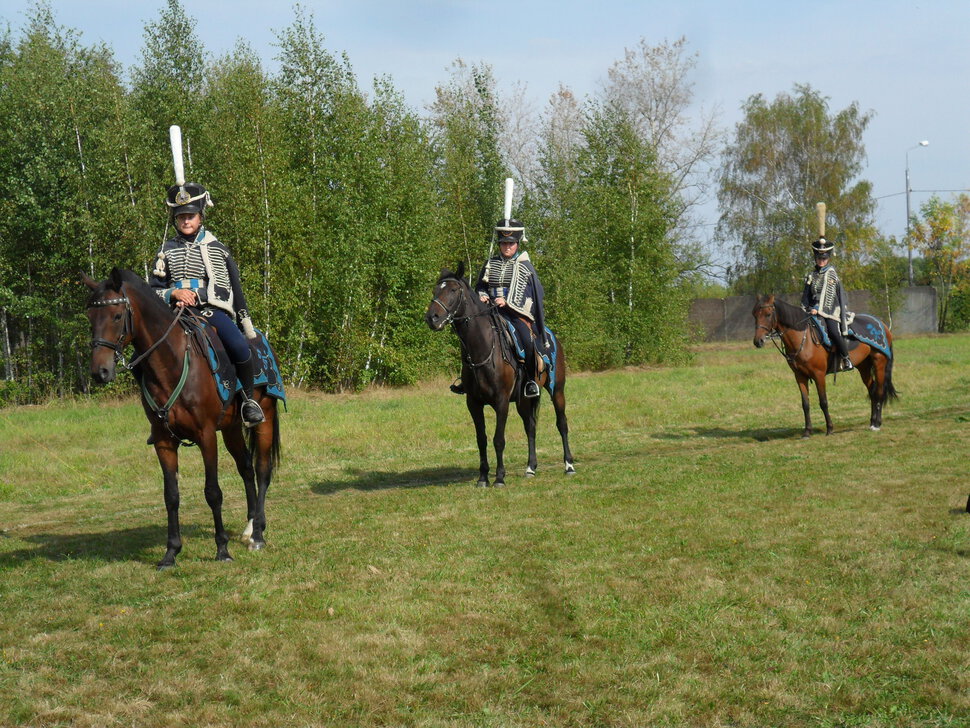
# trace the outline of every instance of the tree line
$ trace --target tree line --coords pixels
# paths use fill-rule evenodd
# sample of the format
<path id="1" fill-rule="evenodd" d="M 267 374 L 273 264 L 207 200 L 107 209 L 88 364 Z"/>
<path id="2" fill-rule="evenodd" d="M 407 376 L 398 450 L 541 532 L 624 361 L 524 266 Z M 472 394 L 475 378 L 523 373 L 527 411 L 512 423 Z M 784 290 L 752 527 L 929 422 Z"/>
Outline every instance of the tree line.
<path id="1" fill-rule="evenodd" d="M 825 198 L 850 252 L 847 274 L 870 280 L 877 269 L 886 297 L 899 282 L 898 257 L 873 228 L 869 183 L 855 181 L 864 155 L 859 138 L 869 117 L 854 107 L 830 116 L 825 98 L 807 86 L 773 104 L 754 96 L 730 146 L 712 111 L 696 111 L 691 77 L 696 61 L 683 39 L 627 49 L 595 93 L 581 100 L 563 85 L 540 114 L 532 110 L 521 87 L 501 97 L 489 65 L 454 61 L 428 110 L 414 111 L 386 76 L 362 89 L 347 56 L 329 51 L 311 16 L 296 7 L 292 24 L 278 33 L 277 69 L 271 73 L 244 40 L 221 58 L 206 57 L 192 19 L 178 0 L 165 0 L 156 20 L 145 25 L 141 61 L 124 74 L 108 46 L 82 46 L 75 31 L 58 26 L 48 3 L 38 2 L 21 31 L 0 38 L 0 169 L 7 187 L 0 199 L 0 405 L 87 390 L 88 330 L 78 272 L 101 278 L 115 265 L 146 274 L 162 241 L 173 234 L 163 196 L 173 179 L 167 129 L 175 122 L 183 128 L 187 178 L 205 184 L 215 201 L 207 222 L 239 262 L 251 314 L 275 346 L 287 384 L 351 391 L 374 383 L 397 385 L 459 369 L 455 337 L 432 334 L 422 321 L 437 275 L 463 261 L 475 273 L 492 249 L 493 227 L 501 213 L 504 177 L 517 181 L 514 215 L 526 222 L 526 245 L 546 288 L 547 319 L 567 347 L 571 367 L 585 370 L 684 359 L 690 339 L 688 305 L 709 271 L 697 231 L 698 202 L 716 188 L 723 210 L 715 243 L 737 253 L 728 281 L 736 293 L 753 286 L 791 286 L 812 226 L 805 210 Z M 772 149 L 763 140 L 787 128 L 792 148 Z M 835 157 L 841 166 L 817 174 Z"/>

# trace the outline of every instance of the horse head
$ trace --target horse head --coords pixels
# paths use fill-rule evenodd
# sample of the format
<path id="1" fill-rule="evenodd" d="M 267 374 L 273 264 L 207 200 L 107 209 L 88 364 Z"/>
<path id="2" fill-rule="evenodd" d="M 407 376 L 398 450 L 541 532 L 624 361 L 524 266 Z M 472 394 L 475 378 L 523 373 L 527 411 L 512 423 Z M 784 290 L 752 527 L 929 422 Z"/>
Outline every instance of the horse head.
<path id="1" fill-rule="evenodd" d="M 463 278 L 465 271 L 464 262 L 460 262 L 455 273 L 443 268 L 435 287 L 433 297 L 426 312 L 425 321 L 432 330 L 439 331 L 452 322 L 463 306 L 465 291 L 470 289 L 467 283 Z"/>
<path id="2" fill-rule="evenodd" d="M 115 378 L 117 362 L 123 360 L 122 352 L 131 341 L 133 336 L 132 317 L 130 302 L 123 289 L 124 278 L 119 268 L 113 268 L 109 278 L 99 283 L 82 272 L 82 281 L 92 292 L 87 301 L 87 315 L 91 324 L 92 336 L 91 342 L 92 352 L 90 372 L 93 379 L 99 383 L 109 383 Z"/>
<path id="3" fill-rule="evenodd" d="M 756 324 L 756 328 L 753 343 L 756 348 L 763 347 L 767 336 L 777 328 L 777 317 L 775 305 L 775 296 L 770 294 L 762 297 L 758 297 L 752 313 Z"/>

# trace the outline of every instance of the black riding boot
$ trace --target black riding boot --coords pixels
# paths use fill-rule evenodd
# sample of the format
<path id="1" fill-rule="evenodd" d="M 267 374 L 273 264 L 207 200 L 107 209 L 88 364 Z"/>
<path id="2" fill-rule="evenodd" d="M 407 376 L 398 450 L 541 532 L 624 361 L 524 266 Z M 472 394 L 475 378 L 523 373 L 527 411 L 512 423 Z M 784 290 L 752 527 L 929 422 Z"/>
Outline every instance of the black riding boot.
<path id="1" fill-rule="evenodd" d="M 235 364 L 238 377 L 242 385 L 243 400 L 241 407 L 241 413 L 244 425 L 248 427 L 252 427 L 264 421 L 264 415 L 258 403 L 253 399 L 254 385 L 254 364 L 252 355 L 246 361 Z"/>
<path id="2" fill-rule="evenodd" d="M 527 398 L 536 398 L 540 396 L 540 389 L 536 381 L 537 375 L 537 370 L 536 353 L 533 351 L 526 354 L 526 363 L 524 368 L 526 379 L 523 386 L 523 395 Z"/>

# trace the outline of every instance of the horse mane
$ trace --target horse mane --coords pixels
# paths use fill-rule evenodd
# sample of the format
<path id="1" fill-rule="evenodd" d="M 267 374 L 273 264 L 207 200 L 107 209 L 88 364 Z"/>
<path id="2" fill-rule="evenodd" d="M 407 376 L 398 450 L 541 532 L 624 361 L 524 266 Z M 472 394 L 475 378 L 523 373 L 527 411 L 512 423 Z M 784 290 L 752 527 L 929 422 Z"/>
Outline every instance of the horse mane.
<path id="1" fill-rule="evenodd" d="M 172 318 L 174 314 L 169 305 L 139 276 L 131 270 L 114 268 L 107 279 L 100 282 L 89 298 L 89 304 L 94 301 L 103 297 L 108 290 L 120 293 L 122 285 L 127 286 L 129 293 L 134 292 L 138 297 L 139 301 L 144 303 L 148 309 L 155 316 Z"/>
<path id="2" fill-rule="evenodd" d="M 806 329 L 810 318 L 808 314 L 799 307 L 788 303 L 780 298 L 775 296 L 775 308 L 778 322 L 788 328 L 801 331 Z"/>
<path id="3" fill-rule="evenodd" d="M 476 312 L 481 311 L 485 306 L 471 287 L 469 280 L 465 278 L 461 269 L 457 273 L 443 268 L 438 281 L 439 284 L 447 280 L 456 280 L 468 295 L 468 299 Z"/>

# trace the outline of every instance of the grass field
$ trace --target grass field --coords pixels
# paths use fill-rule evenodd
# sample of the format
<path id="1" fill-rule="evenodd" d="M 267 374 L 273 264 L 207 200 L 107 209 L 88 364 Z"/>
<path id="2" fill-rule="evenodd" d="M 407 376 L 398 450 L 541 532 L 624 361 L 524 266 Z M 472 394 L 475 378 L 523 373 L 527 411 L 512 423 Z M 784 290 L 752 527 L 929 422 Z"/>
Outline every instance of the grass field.
<path id="1" fill-rule="evenodd" d="M 216 563 L 210 513 L 203 497 L 198 452 L 183 451 L 181 479 L 184 548 L 174 571 L 155 572 L 166 541 L 161 476 L 136 402 L 68 403 L 0 410 L 0 725 L 61 726 L 970 726 L 970 516 L 963 512 L 970 486 L 969 336 L 900 339 L 895 376 L 901 399 L 887 408 L 882 432 L 868 431 L 868 401 L 856 374 L 842 376 L 828 390 L 836 434 L 801 440 L 802 416 L 795 381 L 777 352 L 740 345 L 700 348 L 690 366 L 577 375 L 566 386 L 577 476 L 565 478 L 551 404 L 545 400 L 540 417 L 539 475 L 526 481 L 524 436 L 517 418 L 510 418 L 506 489 L 476 489 L 477 457 L 470 418 L 445 381 L 343 397 L 293 391 L 283 423 L 283 464 L 269 493 L 267 551 L 252 554 L 233 542 L 233 564 Z M 241 483 L 223 454 L 227 523 L 238 532 L 246 515 Z"/>

